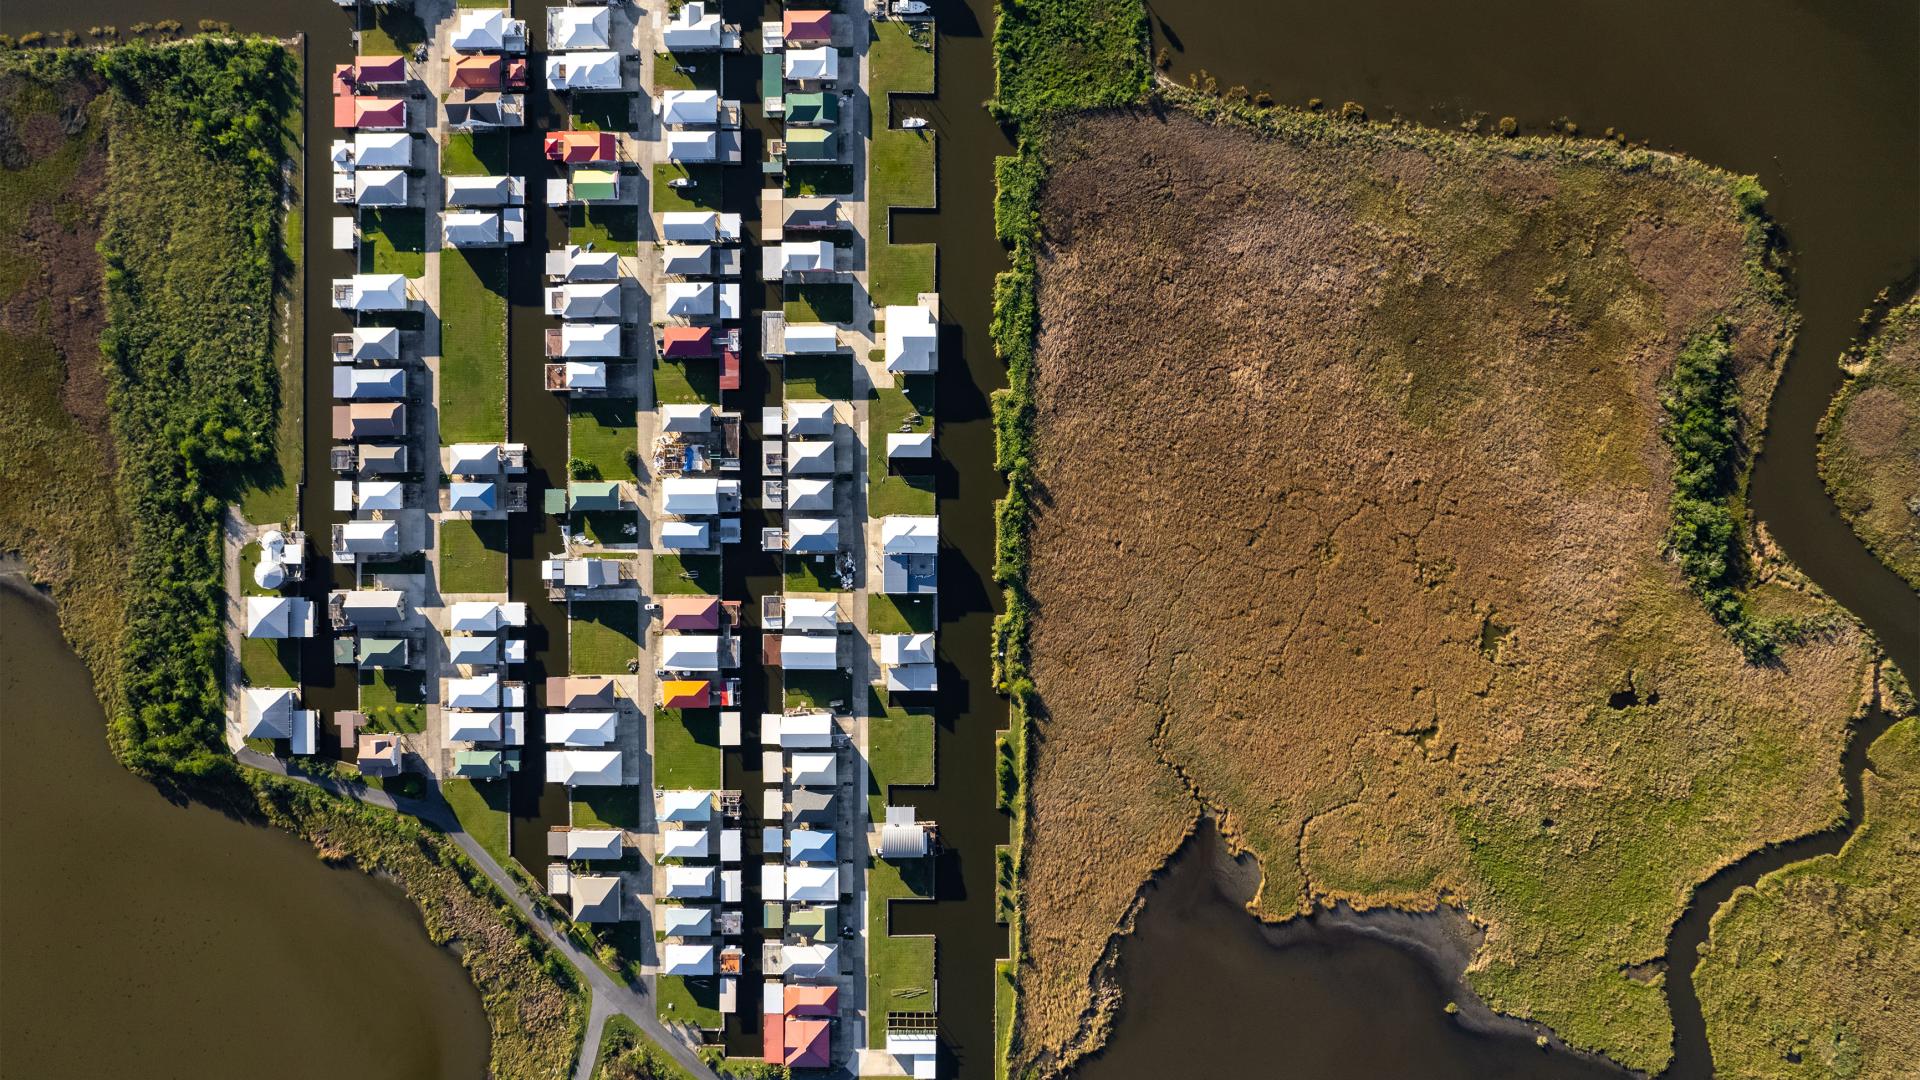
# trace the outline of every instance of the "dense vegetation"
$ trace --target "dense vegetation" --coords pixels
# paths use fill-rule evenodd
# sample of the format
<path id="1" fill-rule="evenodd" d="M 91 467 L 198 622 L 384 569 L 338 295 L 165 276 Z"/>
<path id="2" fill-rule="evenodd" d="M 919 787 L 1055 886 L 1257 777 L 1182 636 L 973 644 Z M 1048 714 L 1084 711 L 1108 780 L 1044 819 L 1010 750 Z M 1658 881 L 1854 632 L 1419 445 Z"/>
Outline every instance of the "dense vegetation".
<path id="1" fill-rule="evenodd" d="M 203 775 L 226 767 L 221 749 L 219 522 L 227 504 L 274 459 L 279 397 L 272 322 L 275 277 L 283 268 L 279 238 L 281 124 L 297 95 L 296 61 L 271 40 L 198 39 L 162 47 L 140 42 L 104 51 L 62 50 L 9 56 L 9 69 L 48 86 L 83 78 L 105 82 L 109 149 L 101 240 L 107 319 L 100 345 L 107 367 L 112 433 L 118 456 L 117 494 L 133 526 L 125 640 L 109 705 L 114 749 L 135 770 Z"/>

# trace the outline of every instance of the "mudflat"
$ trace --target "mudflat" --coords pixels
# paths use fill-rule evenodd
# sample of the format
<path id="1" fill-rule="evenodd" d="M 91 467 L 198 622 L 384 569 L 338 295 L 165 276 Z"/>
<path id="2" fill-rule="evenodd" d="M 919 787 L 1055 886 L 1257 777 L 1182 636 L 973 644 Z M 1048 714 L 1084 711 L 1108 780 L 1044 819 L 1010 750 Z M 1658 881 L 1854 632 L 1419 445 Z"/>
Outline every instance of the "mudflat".
<path id="1" fill-rule="evenodd" d="M 1729 333 L 1744 444 L 1755 445 L 1792 323 L 1732 177 L 1679 158 L 1572 141 L 1467 139 L 1281 112 L 1228 122 L 1166 105 L 1068 118 L 1047 133 L 1034 400 L 1031 669 L 1039 700 L 1021 902 L 1026 945 L 1013 1069 L 1055 1073 L 1102 1040 L 1115 1004 L 1108 969 L 1143 882 L 1193 827 L 1205 803 L 1262 866 L 1257 913 L 1283 919 L 1322 903 L 1463 908 L 1488 931 L 1468 977 L 1492 1008 L 1545 1022 L 1573 1044 L 1653 1072 L 1668 1059 L 1671 1028 L 1657 961 L 1691 886 L 1754 848 L 1829 826 L 1841 812 L 1840 751 L 1871 680 L 1872 653 L 1855 624 L 1758 543 L 1743 595 L 1753 611 L 1807 620 L 1770 664 L 1747 660 L 1665 555 L 1673 459 L 1661 437 L 1663 384 L 1685 342 L 1715 325 Z"/>

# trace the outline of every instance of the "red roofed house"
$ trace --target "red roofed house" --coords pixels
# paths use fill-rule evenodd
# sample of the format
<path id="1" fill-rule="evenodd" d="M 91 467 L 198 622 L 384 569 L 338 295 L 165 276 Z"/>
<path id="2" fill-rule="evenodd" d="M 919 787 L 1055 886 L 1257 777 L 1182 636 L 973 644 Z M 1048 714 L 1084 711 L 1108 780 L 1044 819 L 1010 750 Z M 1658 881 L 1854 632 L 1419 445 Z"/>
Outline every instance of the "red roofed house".
<path id="1" fill-rule="evenodd" d="M 709 596 L 690 596 L 665 596 L 660 599 L 663 627 L 668 630 L 685 631 L 716 630 L 719 626 L 719 599 Z"/>
<path id="2" fill-rule="evenodd" d="M 616 139 L 612 132 L 566 131 L 547 134 L 544 144 L 545 154 L 551 160 L 568 164 L 581 164 L 611 162 L 616 159 Z"/>
<path id="3" fill-rule="evenodd" d="M 365 85 L 380 85 L 404 83 L 407 79 L 404 57 L 398 55 L 364 56 L 358 57 L 352 68 L 352 77 L 357 83 Z"/>
<path id="4" fill-rule="evenodd" d="M 407 126 L 407 114 L 405 99 L 382 99 L 357 97 L 352 99 L 354 111 L 352 127 L 370 130 L 404 130 Z"/>
<path id="5" fill-rule="evenodd" d="M 714 353 L 714 328 L 708 327 L 667 326 L 663 331 L 661 354 L 666 357 L 711 357 Z"/>
<path id="6" fill-rule="evenodd" d="M 832 33 L 832 14 L 827 10 L 787 10 L 783 17 L 783 39 L 789 45 L 830 44 Z"/>
<path id="7" fill-rule="evenodd" d="M 838 1012 L 837 987 L 829 985 L 787 985 L 783 988 L 785 1013 L 789 1017 L 832 1017 Z"/>
<path id="8" fill-rule="evenodd" d="M 784 1040 L 783 1064 L 790 1068 L 825 1068 L 831 1065 L 829 1023 L 822 1019 L 800 1019 L 789 1016 L 783 1024 Z"/>
<path id="9" fill-rule="evenodd" d="M 497 90 L 502 86 L 503 58 L 497 54 L 459 54 L 449 58 L 448 71 L 449 86 L 454 89 Z"/>
<path id="10" fill-rule="evenodd" d="M 676 709 L 687 709 L 708 708 L 711 703 L 709 680 L 665 680 L 660 683 L 663 708 Z"/>

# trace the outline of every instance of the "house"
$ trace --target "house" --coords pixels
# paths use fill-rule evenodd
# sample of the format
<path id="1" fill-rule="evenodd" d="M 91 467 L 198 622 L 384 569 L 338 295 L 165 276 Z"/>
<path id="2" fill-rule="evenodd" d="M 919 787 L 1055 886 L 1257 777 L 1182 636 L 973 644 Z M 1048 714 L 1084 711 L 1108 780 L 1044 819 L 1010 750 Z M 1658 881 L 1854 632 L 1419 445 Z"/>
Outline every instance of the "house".
<path id="1" fill-rule="evenodd" d="M 889 460 L 931 459 L 933 455 L 933 435 L 931 431 L 906 433 L 894 432 L 887 434 L 886 453 Z"/>
<path id="2" fill-rule="evenodd" d="M 473 176 L 451 175 L 443 178 L 445 205 L 449 207 L 478 208 L 495 208 L 507 206 L 519 206 L 524 204 L 525 182 L 524 177 L 508 176 Z"/>
<path id="3" fill-rule="evenodd" d="M 834 272 L 835 268 L 835 249 L 831 242 L 823 240 L 813 241 L 784 241 L 780 244 L 777 255 L 777 264 L 781 273 L 787 275 L 799 275 Z M 794 351 L 792 344 L 792 327 L 789 326 L 788 351 Z"/>
<path id="4" fill-rule="evenodd" d="M 245 687 L 240 692 L 240 728 L 243 739 L 287 739 L 292 737 L 300 711 L 298 692 L 291 688 Z"/>
<path id="5" fill-rule="evenodd" d="M 355 400 L 390 400 L 404 398 L 407 392 L 406 369 L 398 367 L 381 368 L 351 367 L 336 364 L 333 369 L 333 389 L 335 398 Z"/>
<path id="6" fill-rule="evenodd" d="M 448 88 L 456 90 L 499 90 L 504 88 L 506 58 L 498 54 L 480 54 L 468 53 L 449 56 L 447 82 Z"/>
<path id="7" fill-rule="evenodd" d="M 785 522 L 784 535 L 786 550 L 792 554 L 822 554 L 838 552 L 838 520 L 834 518 L 789 517 Z"/>
<path id="8" fill-rule="evenodd" d="M 362 130 L 388 131 L 403 130 L 409 126 L 406 99 L 385 99 L 366 97 L 353 97 L 352 102 L 352 123 L 344 126 Z"/>
<path id="9" fill-rule="evenodd" d="M 399 775 L 401 771 L 401 751 L 398 736 L 388 733 L 362 732 L 357 735 L 356 764 L 363 776 L 387 777 Z"/>
<path id="10" fill-rule="evenodd" d="M 580 709 L 584 710 L 613 709 L 616 703 L 615 683 L 611 676 L 557 676 L 548 678 L 546 685 L 547 707 L 551 709 Z"/>
<path id="11" fill-rule="evenodd" d="M 616 736 L 618 713 L 609 710 L 586 712 L 549 712 L 546 716 L 546 739 L 549 744 L 581 748 L 600 748 L 612 743 Z"/>
<path id="12" fill-rule="evenodd" d="M 658 602 L 663 628 L 676 631 L 718 630 L 719 625 L 720 604 L 717 597 L 701 595 L 667 595 L 660 598 Z"/>
<path id="13" fill-rule="evenodd" d="M 715 314 L 717 288 L 715 283 L 708 281 L 678 281 L 666 283 L 664 297 L 664 314 L 669 317 L 686 319 L 709 318 Z"/>
<path id="14" fill-rule="evenodd" d="M 893 515 L 881 519 L 883 592 L 890 594 L 937 592 L 938 520 L 936 516 Z"/>
<path id="15" fill-rule="evenodd" d="M 443 679 L 442 702 L 447 709 L 492 710 L 500 708 L 503 701 L 501 677 L 496 673 L 488 673 L 469 677 Z"/>
<path id="16" fill-rule="evenodd" d="M 660 528 L 660 546 L 665 549 L 687 551 L 704 551 L 711 546 L 710 531 L 707 523 L 671 520 L 662 522 Z"/>
<path id="17" fill-rule="evenodd" d="M 797 752 L 790 755 L 789 777 L 792 784 L 797 787 L 834 788 L 837 784 L 837 758 L 833 752 Z"/>
<path id="18" fill-rule="evenodd" d="M 783 873 L 785 898 L 790 902 L 813 903 L 832 903 L 838 899 L 839 879 L 837 868 L 830 866 L 786 866 Z"/>
<path id="19" fill-rule="evenodd" d="M 655 929 L 668 938 L 698 938 L 713 936 L 713 910 L 707 907 L 662 904 L 655 907 Z"/>
<path id="20" fill-rule="evenodd" d="M 398 169 L 359 168 L 353 173 L 354 201 L 357 206 L 368 208 L 401 207 L 408 205 L 408 173 Z"/>
<path id="21" fill-rule="evenodd" d="M 400 331 L 393 327 L 361 327 L 332 337 L 332 351 L 335 362 L 391 361 L 400 359 Z"/>
<path id="22" fill-rule="evenodd" d="M 570 176 L 569 199 L 574 202 L 585 203 L 611 201 L 620 198 L 619 185 L 620 174 L 612 170 L 575 168 Z"/>
<path id="23" fill-rule="evenodd" d="M 799 633 L 783 633 L 780 638 L 780 665 L 787 670 L 833 670 L 839 667 L 837 635 L 815 635 Z"/>
<path id="24" fill-rule="evenodd" d="M 665 23 L 661 38 L 662 45 L 670 52 L 712 51 L 727 48 L 730 35 L 722 24 L 718 11 L 709 11 L 709 5 L 701 0 L 687 0 Z M 737 37 L 733 44 L 737 48 Z"/>
<path id="25" fill-rule="evenodd" d="M 446 512 L 462 512 L 471 514 L 492 513 L 500 509 L 498 485 L 494 482 L 456 481 L 448 485 L 445 506 Z"/>
<path id="26" fill-rule="evenodd" d="M 736 213 L 723 214 L 711 211 L 674 211 L 661 214 L 662 240 L 669 242 L 689 242 L 707 244 L 739 241 L 742 215 Z"/>
<path id="27" fill-rule="evenodd" d="M 831 128 L 837 124 L 839 117 L 839 97 L 836 93 L 816 92 L 791 93 L 784 96 L 784 119 L 791 136 L 793 128 Z M 834 151 L 830 145 L 826 151 L 830 157 Z"/>
<path id="28" fill-rule="evenodd" d="M 721 639 L 715 635 L 667 634 L 660 638 L 657 661 L 658 667 L 665 671 L 711 672 L 721 670 Z"/>
<path id="29" fill-rule="evenodd" d="M 503 714 L 497 710 L 459 711 L 449 709 L 443 713 L 447 726 L 447 741 L 474 743 L 500 741 L 503 730 Z"/>
<path id="30" fill-rule="evenodd" d="M 812 597 L 788 597 L 784 604 L 784 629 L 791 631 L 814 632 L 833 632 L 839 629 L 839 611 L 837 603 L 831 599 Z"/>
<path id="31" fill-rule="evenodd" d="M 707 899 L 713 897 L 717 868 L 710 866 L 680 866 L 663 867 L 666 880 L 663 896 L 670 899 Z"/>
<path id="32" fill-rule="evenodd" d="M 785 444 L 785 472 L 791 476 L 810 476 L 833 475 L 835 471 L 835 444 L 830 440 L 806 441 L 790 441 Z"/>
<path id="33" fill-rule="evenodd" d="M 348 278 L 333 279 L 333 304 L 338 309 L 357 312 L 399 311 L 408 309 L 410 303 L 407 287 L 407 278 L 400 274 L 357 274 Z"/>
<path id="34" fill-rule="evenodd" d="M 837 833 L 827 829 L 797 829 L 787 832 L 787 859 L 790 864 L 832 864 L 837 862 Z"/>
<path id="35" fill-rule="evenodd" d="M 824 709 L 783 715 L 774 714 L 769 718 L 763 718 L 763 742 L 770 726 L 778 744 L 783 750 L 806 749 L 825 749 L 832 748 L 836 729 L 832 714 Z M 771 726 L 768 719 L 778 721 Z"/>
<path id="36" fill-rule="evenodd" d="M 931 851 L 928 827 L 916 821 L 913 807 L 886 806 L 877 850 L 880 857 L 891 860 L 925 857 Z"/>
<path id="37" fill-rule="evenodd" d="M 669 680 L 660 681 L 661 707 L 679 709 L 707 708 L 710 704 L 710 682 L 706 680 Z"/>
<path id="38" fill-rule="evenodd" d="M 504 603 L 489 601 L 463 601 L 448 605 L 448 629 L 462 633 L 493 633 L 508 627 L 525 626 L 527 619 L 527 606 L 524 602 Z"/>
<path id="39" fill-rule="evenodd" d="M 621 913 L 620 898 L 620 877 L 613 875 L 576 875 L 571 878 L 569 895 L 572 921 L 583 923 L 603 923 L 619 921 Z"/>
<path id="40" fill-rule="evenodd" d="M 938 332 L 933 313 L 929 308 L 915 305 L 890 305 L 883 308 L 885 367 L 890 372 L 905 374 L 929 373 L 938 369 Z"/>
<path id="41" fill-rule="evenodd" d="M 660 974 L 669 976 L 698 977 L 714 975 L 714 958 L 715 946 L 711 944 L 695 944 L 675 943 L 665 945 L 661 950 L 661 961 Z"/>
<path id="42" fill-rule="evenodd" d="M 662 822 L 681 823 L 700 823 L 710 821 L 713 812 L 714 792 L 707 790 L 687 790 L 676 789 L 659 791 L 658 819 Z"/>
<path id="43" fill-rule="evenodd" d="M 668 244 L 662 250 L 664 274 L 685 278 L 710 276 L 713 272 L 712 248 L 706 245 Z"/>
<path id="44" fill-rule="evenodd" d="M 406 169 L 413 165 L 414 136 L 404 131 L 361 131 L 356 133 L 352 145 L 352 163 L 355 169 Z"/>
<path id="45" fill-rule="evenodd" d="M 834 432 L 835 419 L 833 402 L 825 400 L 789 400 L 785 406 L 785 431 L 791 437 L 831 437 Z"/>
<path id="46" fill-rule="evenodd" d="M 581 359 L 616 358 L 623 356 L 622 324 L 616 322 L 602 323 L 568 322 L 557 328 L 549 328 L 545 334 L 546 354 L 549 358 Z"/>
<path id="47" fill-rule="evenodd" d="M 623 831 L 616 828 L 594 829 L 574 827 L 549 831 L 549 855 L 558 854 L 571 861 L 615 860 L 624 857 Z"/>
<path id="48" fill-rule="evenodd" d="M 614 162 L 617 158 L 617 143 L 613 132 L 595 131 L 564 131 L 548 133 L 543 142 L 544 153 L 549 160 L 569 165 L 577 165 Z"/>
<path id="49" fill-rule="evenodd" d="M 457 443 L 448 447 L 443 454 L 443 472 L 453 476 L 496 476 L 505 471 L 501 444 L 481 443 Z"/>
<path id="50" fill-rule="evenodd" d="M 907 663 L 886 668 L 884 681 L 886 689 L 891 692 L 930 692 L 938 690 L 937 666 L 931 663 Z"/>
<path id="51" fill-rule="evenodd" d="M 622 754 L 618 749 L 567 749 L 547 753 L 548 782 L 562 784 L 570 787 L 587 786 L 619 786 L 622 782 Z"/>
<path id="52" fill-rule="evenodd" d="M 815 126 L 795 126 L 787 129 L 784 134 L 785 156 L 788 161 L 798 162 L 815 161 L 838 161 L 838 142 L 836 133 L 832 128 Z"/>
<path id="53" fill-rule="evenodd" d="M 720 117 L 720 99 L 717 90 L 667 90 L 661 94 L 658 110 L 661 123 L 666 127 L 709 126 L 718 125 Z"/>
<path id="54" fill-rule="evenodd" d="M 448 41 L 453 49 L 463 52 L 495 52 L 524 53 L 527 47 L 525 20 L 512 19 L 506 8 L 493 9 L 461 8 L 456 11 L 454 24 Z"/>
<path id="55" fill-rule="evenodd" d="M 556 92 L 586 90 L 618 90 L 623 88 L 623 74 L 620 54 L 612 51 L 571 51 L 551 53 L 547 59 L 547 87 Z"/>
<path id="56" fill-rule="evenodd" d="M 789 49 L 785 52 L 784 75 L 786 81 L 805 85 L 811 83 L 827 84 L 837 81 L 839 74 L 839 54 L 832 48 L 823 46 L 803 49 Z"/>
<path id="57" fill-rule="evenodd" d="M 566 490 L 566 503 L 570 512 L 590 512 L 618 510 L 623 503 L 619 483 L 610 481 L 571 481 Z"/>
<path id="58" fill-rule="evenodd" d="M 446 125 L 452 131 L 474 131 L 523 126 L 524 122 L 524 97 L 519 94 L 505 94 L 489 91 L 453 91 L 444 102 Z"/>
<path id="59" fill-rule="evenodd" d="M 361 559 L 398 554 L 400 550 L 399 523 L 393 520 L 362 520 L 337 523 L 332 527 L 332 558 L 335 563 L 351 563 Z"/>
<path id="60" fill-rule="evenodd" d="M 787 323 L 785 327 L 783 350 L 787 354 L 818 355 L 836 352 L 840 348 L 837 331 L 830 323 Z"/>
<path id="61" fill-rule="evenodd" d="M 831 826 L 837 818 L 833 806 L 833 792 L 794 789 L 788 800 L 786 817 L 791 822 Z"/>
<path id="62" fill-rule="evenodd" d="M 244 637 L 266 639 L 292 639 L 313 637 L 313 603 L 306 598 L 286 596 L 248 596 L 246 600 L 244 629 Z"/>
<path id="63" fill-rule="evenodd" d="M 568 283 L 616 281 L 619 277 L 619 257 L 614 251 L 598 252 L 576 245 L 571 245 L 547 254 L 546 271 L 549 280 Z"/>
<path id="64" fill-rule="evenodd" d="M 711 405 L 668 403 L 660 407 L 661 426 L 664 431 L 679 433 L 709 433 L 712 429 L 713 411 Z"/>
<path id="65" fill-rule="evenodd" d="M 542 561 L 542 577 L 551 585 L 562 585 L 568 588 L 591 589 L 618 585 L 621 581 L 620 568 L 617 560 L 597 558 L 569 558 L 554 556 Z"/>
<path id="66" fill-rule="evenodd" d="M 360 481 L 355 487 L 354 500 L 358 510 L 364 513 L 396 511 L 405 508 L 405 485 L 398 481 L 369 481 Z"/>
<path id="67" fill-rule="evenodd" d="M 622 314 L 620 282 L 614 281 L 569 283 L 546 289 L 546 314 L 570 320 L 607 319 L 619 319 Z"/>
<path id="68" fill-rule="evenodd" d="M 661 482 L 663 512 L 683 517 L 716 515 L 722 512 L 721 504 L 722 480 L 710 477 L 668 477 Z"/>
<path id="69" fill-rule="evenodd" d="M 794 197 L 781 200 L 782 231 L 830 230 L 842 228 L 845 224 L 839 200 L 831 197 Z"/>
<path id="70" fill-rule="evenodd" d="M 809 477 L 799 477 L 786 480 L 784 507 L 789 512 L 806 512 L 832 511 L 834 507 L 834 483 L 831 478 Z"/>
<path id="71" fill-rule="evenodd" d="M 696 859 L 710 857 L 710 831 L 705 828 L 692 829 L 661 829 L 658 835 L 660 840 L 659 857 L 677 859 Z"/>
<path id="72" fill-rule="evenodd" d="M 397 401 L 361 402 L 334 406 L 332 416 L 334 438 L 345 441 L 400 436 L 406 435 L 406 409 L 404 403 Z"/>
<path id="73" fill-rule="evenodd" d="M 490 635 L 484 636 L 454 635 L 446 638 L 449 663 L 458 666 L 491 666 L 497 664 L 500 658 L 500 638 Z"/>
<path id="74" fill-rule="evenodd" d="M 782 1053 L 779 1063 L 787 1069 L 825 1069 L 831 1066 L 830 1025 L 828 1020 L 788 1017 L 781 1023 L 781 1041 Z"/>
<path id="75" fill-rule="evenodd" d="M 345 626 L 360 627 L 382 627 L 403 621 L 409 616 L 405 593 L 398 590 L 366 589 L 362 590 L 337 590 L 329 594 L 329 610 L 335 621 Z"/>
<path id="76" fill-rule="evenodd" d="M 668 358 L 688 358 L 711 357 L 716 351 L 714 327 L 668 326 L 661 331 L 661 356 Z"/>
<path id="77" fill-rule="evenodd" d="M 884 1048 L 887 1055 L 894 1058 L 902 1073 L 914 1080 L 934 1080 L 937 1074 L 938 1030 L 934 1028 L 908 1029 L 891 1025 L 887 1028 Z"/>
<path id="78" fill-rule="evenodd" d="M 443 214 L 443 245 L 449 247 L 479 247 L 500 246 L 506 242 L 500 213 L 489 211 L 473 210 Z"/>
<path id="79" fill-rule="evenodd" d="M 392 85 L 407 82 L 407 76 L 404 57 L 397 55 L 362 55 L 346 68 L 346 73 L 353 84 L 369 86 Z"/>
<path id="80" fill-rule="evenodd" d="M 722 158 L 719 133 L 712 130 L 670 130 L 665 133 L 666 156 L 668 161 L 686 164 L 707 164 L 719 162 Z"/>
<path id="81" fill-rule="evenodd" d="M 824 10 L 789 10 L 783 12 L 782 27 L 782 39 L 787 48 L 828 45 L 832 40 L 832 12 Z"/>
<path id="82" fill-rule="evenodd" d="M 504 757 L 500 750 L 476 750 L 456 751 L 452 773 L 455 778 L 476 779 L 494 779 L 504 775 Z"/>
<path id="83" fill-rule="evenodd" d="M 606 7 L 548 7 L 547 12 L 549 25 L 547 48 L 552 51 L 585 50 L 601 50 L 609 48 L 610 13 Z"/>
<path id="84" fill-rule="evenodd" d="M 930 633 L 886 634 L 879 636 L 880 648 L 880 662 L 885 665 L 930 664 L 934 662 L 935 637 Z"/>

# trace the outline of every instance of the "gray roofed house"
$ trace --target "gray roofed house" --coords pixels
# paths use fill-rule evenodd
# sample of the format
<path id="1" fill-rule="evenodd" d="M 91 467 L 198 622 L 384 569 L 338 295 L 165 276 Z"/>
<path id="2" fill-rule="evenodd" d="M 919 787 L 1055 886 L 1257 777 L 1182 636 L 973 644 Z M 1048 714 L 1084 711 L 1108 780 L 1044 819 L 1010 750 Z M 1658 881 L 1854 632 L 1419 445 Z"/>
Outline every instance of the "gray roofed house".
<path id="1" fill-rule="evenodd" d="M 407 471 L 407 447 L 403 445 L 389 445 L 362 443 L 356 449 L 357 466 L 362 473 L 376 474 L 403 473 Z"/>
<path id="2" fill-rule="evenodd" d="M 796 787 L 789 798 L 788 816 L 793 822 L 808 824 L 831 824 L 835 819 L 833 804 L 833 791 L 813 790 Z"/>
<path id="3" fill-rule="evenodd" d="M 396 590 L 336 590 L 329 595 L 329 612 L 355 626 L 384 625 L 406 620 L 408 612 L 406 593 Z"/>
<path id="4" fill-rule="evenodd" d="M 520 204 L 524 187 L 518 182 L 520 178 L 508 176 L 455 176 L 444 177 L 445 205 L 468 207 L 497 207 Z"/>
<path id="5" fill-rule="evenodd" d="M 573 920 L 577 922 L 613 922 L 619 920 L 621 910 L 619 888 L 621 878 L 614 876 L 588 875 L 575 875 L 571 880 L 570 895 Z"/>
<path id="6" fill-rule="evenodd" d="M 241 691 L 240 727 L 244 738 L 291 738 L 298 704 L 297 692 L 291 688 L 274 688 L 248 687 Z"/>
<path id="7" fill-rule="evenodd" d="M 522 95 L 493 92 L 454 91 L 444 104 L 447 127 L 454 129 L 478 129 L 521 126 L 524 122 L 524 101 Z"/>
<path id="8" fill-rule="evenodd" d="M 841 228 L 845 223 L 840 213 L 839 200 L 831 197 L 789 197 L 782 200 L 781 207 L 783 229 L 793 230 Z"/>
<path id="9" fill-rule="evenodd" d="M 621 287 L 618 281 L 571 283 L 547 288 L 547 314 L 573 320 L 610 318 L 615 319 L 622 317 Z"/>

